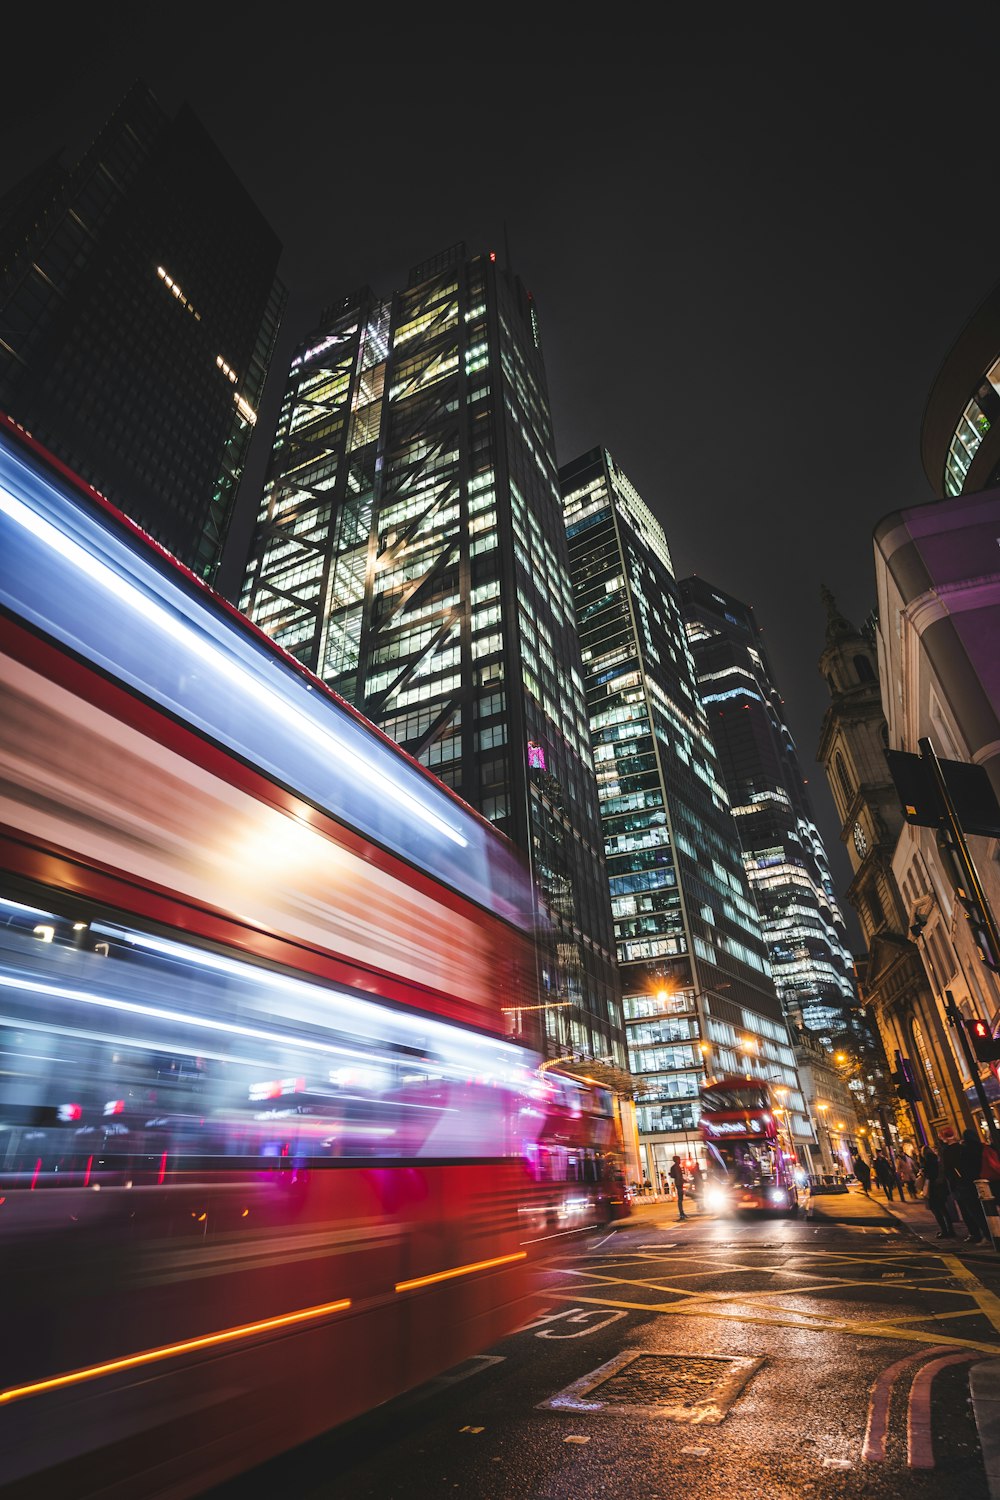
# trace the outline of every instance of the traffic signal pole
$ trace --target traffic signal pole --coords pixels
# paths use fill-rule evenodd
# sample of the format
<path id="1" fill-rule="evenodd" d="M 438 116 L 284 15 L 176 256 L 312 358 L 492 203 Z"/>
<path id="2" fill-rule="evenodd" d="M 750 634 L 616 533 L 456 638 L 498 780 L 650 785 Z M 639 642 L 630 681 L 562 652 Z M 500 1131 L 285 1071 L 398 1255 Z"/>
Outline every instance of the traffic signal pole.
<path id="1" fill-rule="evenodd" d="M 980 1078 L 978 1061 L 974 1055 L 963 1017 L 958 1009 L 951 990 L 944 991 L 946 1000 L 945 1011 L 949 1025 L 957 1031 L 973 1082 L 979 1104 L 985 1120 L 992 1145 L 1000 1150 L 1000 1132 L 997 1127 L 992 1108 L 987 1098 Z"/>
<path id="2" fill-rule="evenodd" d="M 969 893 L 993 953 L 983 956 L 992 969 L 1000 960 L 1000 931 L 973 861 L 940 763 L 929 738 L 924 737 L 917 740 L 921 757 L 930 766 L 947 821 L 947 829 L 950 834 L 952 852 L 957 858 L 965 889 Z"/>
<path id="3" fill-rule="evenodd" d="M 897 1049 L 894 1056 L 898 1067 L 892 1076 L 900 1099 L 906 1103 L 914 1129 L 915 1139 L 925 1148 L 929 1143 L 918 1105 L 919 1094 L 909 1060 Z M 884 1105 L 879 1104 L 878 1111 L 887 1145 L 891 1156 L 890 1138 Z"/>

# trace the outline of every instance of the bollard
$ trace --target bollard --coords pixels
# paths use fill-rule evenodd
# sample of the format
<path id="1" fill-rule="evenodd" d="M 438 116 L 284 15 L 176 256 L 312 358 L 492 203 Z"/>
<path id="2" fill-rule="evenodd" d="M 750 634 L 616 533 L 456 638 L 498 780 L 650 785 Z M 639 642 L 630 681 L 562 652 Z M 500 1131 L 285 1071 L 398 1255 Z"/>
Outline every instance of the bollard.
<path id="1" fill-rule="evenodd" d="M 994 1197 L 991 1183 L 985 1180 L 976 1180 L 976 1187 L 981 1203 L 992 1245 L 995 1250 L 1000 1248 L 1000 1206 Z"/>

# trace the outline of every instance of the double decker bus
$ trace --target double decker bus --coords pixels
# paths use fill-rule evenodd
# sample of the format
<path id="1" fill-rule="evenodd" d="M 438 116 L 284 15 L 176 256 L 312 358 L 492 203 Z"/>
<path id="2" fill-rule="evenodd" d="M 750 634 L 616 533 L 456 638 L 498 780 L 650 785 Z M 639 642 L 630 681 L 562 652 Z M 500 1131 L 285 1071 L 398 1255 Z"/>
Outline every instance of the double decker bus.
<path id="1" fill-rule="evenodd" d="M 5 418 L 0 417 L 0 1154 L 0 1247 L 10 1290 L 0 1355 L 0 1485 L 5 1493 L 180 1497 L 201 1492 L 432 1377 L 518 1327 L 531 1310 L 535 1267 L 554 1239 L 625 1212 L 610 1096 L 542 1070 L 539 1051 L 507 1037 L 506 1012 L 536 1001 L 534 891 L 518 851 L 487 822 Z"/>
<path id="2" fill-rule="evenodd" d="M 794 1154 L 786 1148 L 779 1125 L 780 1115 L 772 1090 L 765 1081 L 737 1075 L 708 1080 L 700 1089 L 700 1128 L 708 1163 L 704 1200 L 706 1209 L 718 1213 L 740 1213 L 762 1211 L 795 1217 L 799 1210 L 798 1176 Z"/>

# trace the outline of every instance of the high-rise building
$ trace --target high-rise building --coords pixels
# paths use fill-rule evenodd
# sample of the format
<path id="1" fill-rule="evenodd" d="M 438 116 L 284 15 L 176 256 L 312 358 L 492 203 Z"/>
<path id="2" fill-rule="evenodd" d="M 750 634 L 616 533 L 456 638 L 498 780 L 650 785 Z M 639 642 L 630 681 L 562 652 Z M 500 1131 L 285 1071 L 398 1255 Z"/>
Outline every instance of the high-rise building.
<path id="1" fill-rule="evenodd" d="M 292 360 L 240 605 L 250 618 L 505 833 L 529 858 L 545 922 L 540 951 L 541 1015 L 515 1017 L 523 1029 L 541 1018 L 548 1053 L 625 1061 L 608 891 L 536 305 L 521 281 L 490 254 L 469 254 L 460 243 L 410 271 L 408 286 L 383 299 L 365 287 L 328 308 Z"/>
<path id="2" fill-rule="evenodd" d="M 771 976 L 769 958 L 687 642 L 679 593 L 663 528 L 607 450 L 597 447 L 559 470 L 570 553 L 570 565 L 600 803 L 631 1070 L 641 1086 L 637 1118 L 646 1168 L 655 1183 L 681 1144 L 692 1155 L 697 1137 L 699 1087 L 707 1075 L 751 1072 L 786 1090 L 794 1140 L 806 1156 L 815 1137 L 797 1075 L 789 1030 Z"/>
<path id="3" fill-rule="evenodd" d="M 75 163 L 53 158 L 7 193 L 0 205 L 0 407 L 200 576 L 214 582 L 231 518 L 286 294 L 276 275 L 282 245 L 217 147 L 187 106 L 170 119 L 144 84 L 137 82 Z"/>
<path id="4" fill-rule="evenodd" d="M 801 1024 L 830 1042 L 845 1028 L 845 1011 L 858 1003 L 851 956 L 824 844 L 814 817 L 806 783 L 753 608 L 695 575 L 679 582 L 687 634 L 721 772 L 736 823 L 747 873 L 761 918 L 775 984 L 790 1024 Z"/>

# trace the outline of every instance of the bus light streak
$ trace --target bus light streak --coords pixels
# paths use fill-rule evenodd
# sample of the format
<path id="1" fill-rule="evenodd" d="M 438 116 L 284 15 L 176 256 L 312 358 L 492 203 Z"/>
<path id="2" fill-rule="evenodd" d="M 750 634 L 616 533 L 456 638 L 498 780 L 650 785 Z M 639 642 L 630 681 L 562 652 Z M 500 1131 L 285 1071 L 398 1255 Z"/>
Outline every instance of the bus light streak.
<path id="1" fill-rule="evenodd" d="M 186 1353 L 235 1341 L 243 1338 L 316 1319 L 345 1310 L 351 1306 L 351 1299 L 345 1299 L 258 1321 L 116 1359 L 25 1385 L 0 1391 L 0 1404 L 5 1404 L 49 1391 L 66 1387 L 135 1367 L 149 1364 Z"/>
<path id="2" fill-rule="evenodd" d="M 435 1283 L 498 1266 L 525 1259 L 527 1255 L 526 1250 L 454 1268 L 414 1279 L 396 1283 L 394 1290 L 398 1293 L 416 1289 Z"/>

